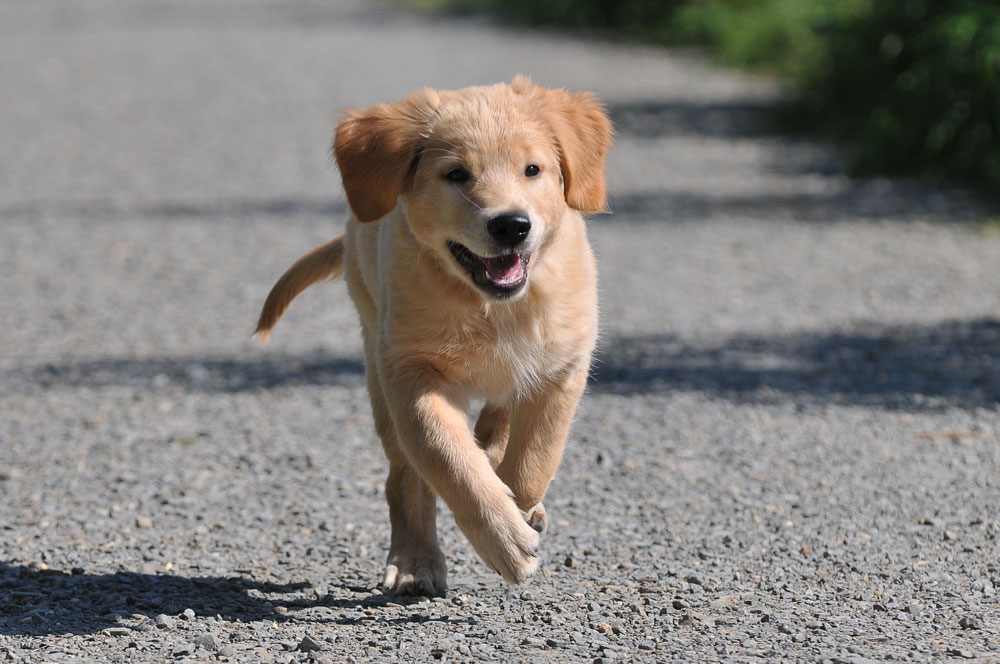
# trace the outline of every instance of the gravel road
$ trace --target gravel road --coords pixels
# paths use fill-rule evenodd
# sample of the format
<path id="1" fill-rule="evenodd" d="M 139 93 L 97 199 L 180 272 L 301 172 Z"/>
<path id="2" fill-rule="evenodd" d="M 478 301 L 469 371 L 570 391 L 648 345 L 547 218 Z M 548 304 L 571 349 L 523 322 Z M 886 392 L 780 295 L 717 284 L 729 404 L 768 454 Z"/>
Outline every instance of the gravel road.
<path id="1" fill-rule="evenodd" d="M 0 9 L 0 662 L 40 662 L 645 661 L 759 662 L 1000 661 L 1000 231 L 979 222 L 991 209 L 970 195 L 903 180 L 848 180 L 840 154 L 828 146 L 771 134 L 761 116 L 779 93 L 769 82 L 720 72 L 689 56 L 649 48 L 498 27 L 482 20 L 417 17 L 374 2 L 11 0 Z M 507 587 L 479 561 L 445 510 L 439 520 L 452 578 L 447 599 L 384 598 L 376 588 L 389 540 L 381 487 L 387 468 L 370 423 L 355 314 L 341 283 L 303 295 L 263 349 L 248 337 L 263 297 L 279 273 L 304 251 L 340 232 L 346 206 L 327 152 L 328 132 L 340 109 L 393 99 L 418 86 L 451 87 L 508 80 L 519 71 L 546 85 L 594 90 L 607 101 L 619 132 L 609 167 L 615 213 L 590 222 L 602 273 L 602 351 L 559 474 L 550 491 L 542 571 L 524 587 Z"/>

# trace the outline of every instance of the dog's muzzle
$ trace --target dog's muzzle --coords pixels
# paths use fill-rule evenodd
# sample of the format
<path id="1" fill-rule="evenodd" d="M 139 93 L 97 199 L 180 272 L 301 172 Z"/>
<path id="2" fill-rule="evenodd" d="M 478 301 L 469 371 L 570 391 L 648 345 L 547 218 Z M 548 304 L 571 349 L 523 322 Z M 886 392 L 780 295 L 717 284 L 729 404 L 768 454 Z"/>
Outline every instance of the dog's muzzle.
<path id="1" fill-rule="evenodd" d="M 497 299 L 507 299 L 517 294 L 525 285 L 527 281 L 528 265 L 532 254 L 511 252 L 491 257 L 480 257 L 458 242 L 448 242 L 448 248 L 458 264 L 469 272 L 474 284 L 487 294 Z"/>

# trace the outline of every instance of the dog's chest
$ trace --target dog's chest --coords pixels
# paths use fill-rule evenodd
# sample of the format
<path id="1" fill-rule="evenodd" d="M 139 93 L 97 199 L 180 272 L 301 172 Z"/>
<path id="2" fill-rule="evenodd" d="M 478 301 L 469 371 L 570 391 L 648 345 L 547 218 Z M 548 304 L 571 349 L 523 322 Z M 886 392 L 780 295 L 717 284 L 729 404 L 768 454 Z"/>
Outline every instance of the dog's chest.
<path id="1" fill-rule="evenodd" d="M 503 401 L 513 396 L 533 392 L 566 365 L 569 353 L 559 344 L 554 344 L 542 321 L 524 321 L 512 316 L 498 316 L 482 319 L 466 341 L 465 356 L 465 366 L 468 384 L 475 392 L 495 401 Z"/>

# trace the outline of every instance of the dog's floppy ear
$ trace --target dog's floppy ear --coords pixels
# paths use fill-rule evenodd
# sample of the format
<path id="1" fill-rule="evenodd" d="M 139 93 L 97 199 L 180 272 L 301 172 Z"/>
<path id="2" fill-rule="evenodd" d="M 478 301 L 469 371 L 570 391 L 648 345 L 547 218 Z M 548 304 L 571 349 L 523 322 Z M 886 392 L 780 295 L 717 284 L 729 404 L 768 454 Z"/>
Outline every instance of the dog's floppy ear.
<path id="1" fill-rule="evenodd" d="M 569 206 L 585 213 L 606 212 L 605 158 L 612 143 L 613 129 L 602 104 L 593 94 L 586 92 L 568 92 L 563 89 L 548 89 L 533 85 L 527 77 L 517 76 L 511 84 L 516 93 L 528 96 L 552 131 L 560 152 L 560 163 L 564 184 L 564 196 Z"/>
<path id="2" fill-rule="evenodd" d="M 395 208 L 398 196 L 404 191 L 416 160 L 421 139 L 427 128 L 439 103 L 439 97 L 435 91 L 425 88 L 391 104 L 380 104 L 364 110 L 355 109 L 347 111 L 335 131 L 333 150 L 350 207 L 359 221 L 365 222 L 377 220 Z"/>

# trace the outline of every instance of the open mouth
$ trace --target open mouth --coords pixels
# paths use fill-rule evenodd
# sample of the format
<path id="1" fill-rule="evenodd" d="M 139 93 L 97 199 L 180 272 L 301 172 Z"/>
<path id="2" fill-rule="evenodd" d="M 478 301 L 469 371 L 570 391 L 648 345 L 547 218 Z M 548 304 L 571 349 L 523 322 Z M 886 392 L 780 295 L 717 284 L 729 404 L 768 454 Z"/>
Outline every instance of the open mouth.
<path id="1" fill-rule="evenodd" d="M 518 293 L 527 282 L 527 271 L 530 254 L 509 253 L 493 257 L 480 257 L 461 244 L 449 241 L 448 247 L 458 264 L 468 271 L 475 285 L 488 294 L 499 299 L 506 299 Z"/>

